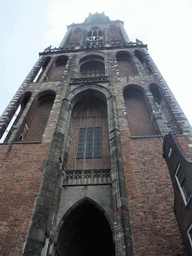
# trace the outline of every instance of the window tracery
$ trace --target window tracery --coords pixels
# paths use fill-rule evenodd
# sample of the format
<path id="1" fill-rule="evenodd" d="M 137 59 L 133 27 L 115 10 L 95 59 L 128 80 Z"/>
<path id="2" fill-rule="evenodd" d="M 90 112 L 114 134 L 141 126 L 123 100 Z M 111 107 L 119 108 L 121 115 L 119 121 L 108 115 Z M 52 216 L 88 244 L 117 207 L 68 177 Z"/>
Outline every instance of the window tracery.
<path id="1" fill-rule="evenodd" d="M 103 33 L 101 29 L 97 27 L 94 27 L 96 28 L 91 28 L 93 29 L 89 30 L 86 38 L 86 42 L 87 44 L 94 43 L 99 43 L 103 42 Z"/>

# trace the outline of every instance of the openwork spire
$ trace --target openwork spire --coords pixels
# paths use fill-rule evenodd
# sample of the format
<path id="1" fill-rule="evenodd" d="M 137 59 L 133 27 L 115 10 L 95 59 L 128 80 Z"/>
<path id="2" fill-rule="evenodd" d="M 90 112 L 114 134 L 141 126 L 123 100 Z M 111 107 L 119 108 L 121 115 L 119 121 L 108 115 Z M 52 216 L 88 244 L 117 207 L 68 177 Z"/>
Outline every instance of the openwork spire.
<path id="1" fill-rule="evenodd" d="M 97 13 L 97 12 L 94 14 L 89 13 L 89 16 L 85 19 L 84 23 L 86 24 L 99 23 L 105 23 L 110 21 L 109 17 L 104 14 L 104 12 L 102 13 Z"/>

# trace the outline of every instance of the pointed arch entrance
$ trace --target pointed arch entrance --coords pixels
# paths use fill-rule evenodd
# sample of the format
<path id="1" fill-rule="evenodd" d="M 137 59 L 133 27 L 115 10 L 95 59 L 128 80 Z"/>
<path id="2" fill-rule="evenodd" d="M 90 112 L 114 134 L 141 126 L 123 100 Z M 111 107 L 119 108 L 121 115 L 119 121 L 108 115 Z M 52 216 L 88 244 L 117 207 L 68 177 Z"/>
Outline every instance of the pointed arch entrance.
<path id="1" fill-rule="evenodd" d="M 57 255 L 62 256 L 105 256 L 107 255 L 114 256 L 115 252 L 113 238 L 111 228 L 108 221 L 102 208 L 97 205 L 96 203 L 89 199 L 85 199 L 74 206 L 66 213 L 58 238 L 57 247 Z"/>

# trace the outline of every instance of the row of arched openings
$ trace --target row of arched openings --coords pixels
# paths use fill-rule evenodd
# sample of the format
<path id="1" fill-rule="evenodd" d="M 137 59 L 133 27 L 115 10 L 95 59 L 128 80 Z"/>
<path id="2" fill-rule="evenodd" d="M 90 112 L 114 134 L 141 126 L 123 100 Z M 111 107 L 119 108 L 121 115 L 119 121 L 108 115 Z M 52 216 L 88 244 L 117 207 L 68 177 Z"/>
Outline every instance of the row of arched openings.
<path id="1" fill-rule="evenodd" d="M 53 61 L 51 65 L 46 72 L 43 80 L 46 81 L 60 80 L 62 78 L 64 71 L 65 68 L 68 60 L 68 56 L 63 55 L 65 56 L 60 56 L 53 60 Z M 46 57 L 42 65 L 38 71 L 33 78 L 31 82 L 39 82 L 39 81 L 44 73 L 44 72 L 48 66 L 51 60 L 51 57 Z"/>
<path id="2" fill-rule="evenodd" d="M 124 97 L 128 120 L 131 133 L 132 136 L 140 136 L 151 135 L 159 133 L 156 128 L 155 122 L 153 122 L 151 108 L 146 97 L 145 91 L 143 91 L 140 87 L 130 86 L 124 88 Z M 17 140 L 28 141 L 40 141 L 44 132 L 55 97 L 55 92 L 51 91 L 46 91 L 39 94 L 36 100 L 34 100 L 27 115 L 25 123 L 23 126 L 20 136 Z M 102 124 L 104 119 L 107 121 L 106 109 L 106 105 L 92 94 L 83 99 L 83 103 L 78 103 L 74 110 L 73 114 L 76 119 L 79 123 L 79 128 L 85 129 L 87 134 L 89 126 L 84 121 L 90 119 L 87 123 L 90 123 L 93 130 L 92 144 L 94 145 L 95 131 L 98 130 L 92 119 L 97 120 L 97 124 Z M 17 103 L 15 112 L 12 115 L 12 119 L 8 128 L 3 135 L 5 142 L 8 141 L 13 131 L 15 126 L 18 122 L 31 97 L 31 92 L 26 92 Z M 151 84 L 149 88 L 153 96 L 155 102 L 160 108 L 162 103 L 162 94 L 160 89 L 156 84 Z M 84 58 L 82 67 L 86 65 L 88 59 Z M 83 158 L 86 158 L 86 149 L 84 149 Z M 94 70 L 94 72 L 102 72 L 102 67 L 101 70 Z M 82 74 L 85 70 L 82 68 Z M 101 149 L 98 155 L 101 155 Z M 93 150 L 93 155 L 96 154 Z"/>
<path id="3" fill-rule="evenodd" d="M 80 69 L 78 77 L 100 77 L 106 75 L 104 58 L 101 55 L 92 54 L 87 56 L 80 59 L 79 63 Z M 138 75 L 138 71 L 131 55 L 129 52 L 121 51 L 116 54 L 116 59 L 118 64 L 119 74 L 121 76 L 125 76 Z M 54 59 L 51 65 L 46 72 L 44 77 L 44 81 L 60 80 L 62 77 L 68 60 L 68 56 L 60 56 Z M 140 50 L 135 50 L 134 55 L 138 61 L 140 68 L 145 75 L 151 73 L 151 70 L 145 59 L 144 55 Z M 47 57 L 39 71 L 33 79 L 32 82 L 39 82 L 39 81 L 50 62 L 52 58 Z"/>
<path id="4" fill-rule="evenodd" d="M 108 34 L 108 41 L 112 43 L 112 44 L 117 43 L 119 43 L 123 41 L 122 36 L 120 30 L 120 28 L 114 25 L 110 25 L 108 29 L 104 29 L 98 26 L 94 26 L 87 30 L 83 29 L 79 27 L 74 29 L 69 36 L 68 43 L 69 46 L 74 46 L 74 47 L 80 44 L 80 41 L 86 38 L 86 43 L 93 42 L 102 42 L 104 39 L 104 34 Z M 104 33 L 104 30 L 106 30 L 106 32 Z"/>

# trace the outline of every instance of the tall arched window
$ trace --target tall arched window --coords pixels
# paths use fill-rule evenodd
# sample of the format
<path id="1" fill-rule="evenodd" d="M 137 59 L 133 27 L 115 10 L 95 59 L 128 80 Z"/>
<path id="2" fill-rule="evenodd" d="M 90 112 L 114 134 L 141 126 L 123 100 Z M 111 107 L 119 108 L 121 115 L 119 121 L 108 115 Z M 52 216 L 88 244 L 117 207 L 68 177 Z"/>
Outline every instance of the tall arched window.
<path id="1" fill-rule="evenodd" d="M 150 84 L 150 86 L 149 87 L 152 94 L 156 103 L 159 105 L 160 105 L 162 98 L 162 96 L 160 90 L 158 86 L 154 84 Z"/>
<path id="2" fill-rule="evenodd" d="M 70 46 L 74 47 L 78 45 L 80 42 L 82 34 L 82 31 L 80 27 L 76 28 L 72 31 L 72 32 L 71 36 L 69 40 L 69 44 L 68 42 L 69 46 Z"/>
<path id="3" fill-rule="evenodd" d="M 80 69 L 81 77 L 98 77 L 105 76 L 105 70 L 104 61 L 103 57 L 102 57 L 98 55 L 89 55 L 91 56 L 84 57 L 84 58 L 80 60 Z"/>
<path id="4" fill-rule="evenodd" d="M 110 162 L 109 145 L 108 136 L 107 115 L 106 104 L 102 100 L 95 96 L 93 90 L 86 93 L 83 98 L 77 102 L 73 109 L 73 125 L 71 147 L 69 153 L 69 157 L 67 167 L 67 169 L 73 170 L 78 169 L 78 170 L 89 169 L 110 169 Z"/>
<path id="5" fill-rule="evenodd" d="M 143 52 L 139 51 L 140 50 L 136 50 L 134 51 L 135 55 L 139 61 L 140 63 L 140 65 L 143 71 L 143 73 L 147 75 L 152 73 L 151 70 L 144 57 Z"/>
<path id="6" fill-rule="evenodd" d="M 146 100 L 143 91 L 139 89 L 132 87 L 125 89 L 124 94 L 125 103 L 127 114 L 130 130 L 132 136 L 139 136 L 152 135 L 156 134 L 156 133 L 152 125 L 152 121 L 150 112 L 149 107 L 146 102 Z"/>
<path id="7" fill-rule="evenodd" d="M 13 115 L 11 120 L 1 139 L 1 142 L 7 142 L 9 139 L 11 135 L 14 130 L 14 126 L 16 125 L 19 120 L 19 119 L 21 116 L 28 102 L 29 101 L 32 94 L 31 92 L 27 92 L 20 98 L 22 98 L 21 102 L 16 109 L 14 114 Z"/>
<path id="8" fill-rule="evenodd" d="M 116 57 L 118 64 L 119 72 L 120 76 L 127 76 L 134 75 L 138 74 L 138 73 L 135 66 L 129 53 L 127 52 L 118 52 L 116 56 Z"/>
<path id="9" fill-rule="evenodd" d="M 173 114 L 169 109 L 168 105 L 164 97 L 163 96 L 161 89 L 159 86 L 153 83 L 149 85 L 149 87 L 154 99 L 156 107 L 157 107 L 157 112 L 158 110 L 160 114 L 161 112 L 161 116 L 164 121 L 164 125 L 165 123 L 170 131 L 171 130 L 174 131 L 178 133 L 182 133 L 182 131 L 178 124 L 178 123 L 173 115 Z"/>
<path id="10" fill-rule="evenodd" d="M 45 58 L 45 59 L 42 66 L 40 67 L 38 72 L 36 74 L 33 80 L 33 82 L 39 82 L 40 78 L 41 78 L 43 73 L 45 70 L 51 59 L 52 58 L 49 57 Z"/>
<path id="11" fill-rule="evenodd" d="M 45 77 L 45 80 L 48 81 L 55 80 L 59 80 L 61 79 L 64 72 L 64 70 L 68 60 L 68 57 L 66 56 L 60 56 L 58 57 L 54 60 L 54 61 L 47 74 Z"/>
<path id="12" fill-rule="evenodd" d="M 93 201 L 89 200 L 85 200 L 77 205 L 76 207 L 73 206 L 71 212 L 67 213 L 63 221 L 63 224 L 60 231 L 56 247 L 58 252 L 60 256 L 70 255 L 77 256 L 114 256 L 115 252 L 113 238 L 111 229 L 108 221 L 103 212 L 97 206 Z"/>
<path id="13" fill-rule="evenodd" d="M 25 125 L 21 134 L 21 140 L 24 141 L 41 141 L 44 132 L 52 107 L 55 97 L 55 93 L 52 91 L 46 91 L 48 92 L 43 92 L 31 108 L 29 117 Z"/>
<path id="14" fill-rule="evenodd" d="M 120 29 L 114 25 L 110 25 L 109 28 L 109 39 L 112 44 L 117 44 L 117 45 L 121 44 L 122 40 L 122 37 L 120 33 Z"/>

